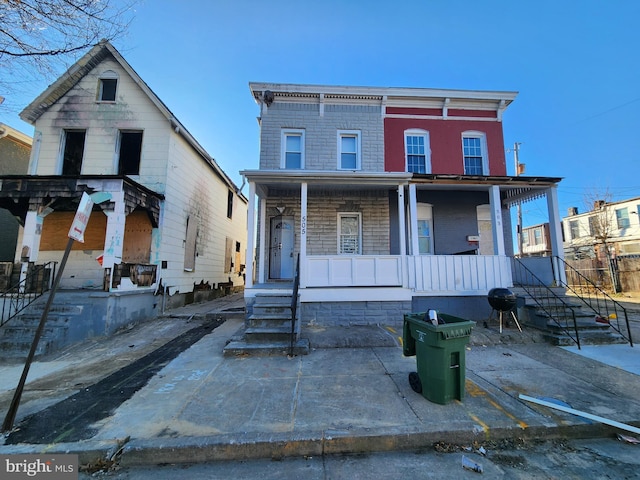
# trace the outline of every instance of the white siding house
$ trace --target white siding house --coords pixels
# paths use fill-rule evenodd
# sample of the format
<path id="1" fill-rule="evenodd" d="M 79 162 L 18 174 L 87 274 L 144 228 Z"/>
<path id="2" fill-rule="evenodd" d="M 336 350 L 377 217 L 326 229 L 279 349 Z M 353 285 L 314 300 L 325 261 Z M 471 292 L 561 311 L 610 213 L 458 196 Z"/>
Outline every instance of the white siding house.
<path id="1" fill-rule="evenodd" d="M 125 296 L 137 299 L 128 303 L 136 306 L 118 313 L 119 317 L 127 317 L 127 312 L 140 318 L 152 316 L 158 309 L 243 289 L 247 226 L 247 201 L 234 183 L 109 42 L 102 42 L 94 47 L 22 111 L 21 118 L 35 126 L 34 141 L 27 177 L 4 179 L 0 197 L 14 199 L 13 214 L 23 222 L 17 257 L 26 262 L 60 261 L 71 222 L 82 194 L 102 191 L 111 194 L 111 201 L 93 208 L 83 243 L 76 242 L 61 280 L 60 289 L 92 291 L 102 298 Z M 132 318 L 120 318 L 117 323 L 125 323 Z M 169 294 L 161 300 L 156 296 L 161 293 Z"/>

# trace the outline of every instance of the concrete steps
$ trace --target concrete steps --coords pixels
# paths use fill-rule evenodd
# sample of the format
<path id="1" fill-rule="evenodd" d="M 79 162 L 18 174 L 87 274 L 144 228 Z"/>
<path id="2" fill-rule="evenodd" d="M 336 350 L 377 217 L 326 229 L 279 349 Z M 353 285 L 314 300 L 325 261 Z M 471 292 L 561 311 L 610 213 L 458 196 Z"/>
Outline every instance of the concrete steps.
<path id="1" fill-rule="evenodd" d="M 309 353 L 309 340 L 299 339 L 300 329 L 300 323 L 297 317 L 294 325 L 293 348 L 291 344 L 291 293 L 264 295 L 257 295 L 251 312 L 247 314 L 244 332 L 240 335 L 234 338 L 224 347 L 224 356 L 245 355 L 274 355 L 287 354 L 300 355 Z"/>
<path id="2" fill-rule="evenodd" d="M 575 330 L 573 319 L 575 315 L 580 345 L 595 345 L 627 343 L 627 341 L 608 324 L 597 322 L 595 314 L 583 306 L 579 300 L 565 294 L 565 290 L 561 288 L 552 289 L 562 300 L 552 297 L 538 299 L 544 305 L 544 309 L 522 288 L 513 288 L 514 293 L 518 296 L 518 319 L 525 325 L 541 330 L 543 338 L 553 345 L 564 346 L 574 345 Z"/>
<path id="3" fill-rule="evenodd" d="M 0 358 L 15 359 L 26 358 L 29 352 L 46 303 L 46 295 L 33 303 L 20 314 L 5 324 L 0 330 Z M 68 343 L 67 338 L 69 334 L 70 325 L 73 319 L 82 313 L 82 308 L 77 306 L 62 303 L 58 304 L 54 302 L 49 311 L 35 354 L 38 357 L 52 353 Z"/>

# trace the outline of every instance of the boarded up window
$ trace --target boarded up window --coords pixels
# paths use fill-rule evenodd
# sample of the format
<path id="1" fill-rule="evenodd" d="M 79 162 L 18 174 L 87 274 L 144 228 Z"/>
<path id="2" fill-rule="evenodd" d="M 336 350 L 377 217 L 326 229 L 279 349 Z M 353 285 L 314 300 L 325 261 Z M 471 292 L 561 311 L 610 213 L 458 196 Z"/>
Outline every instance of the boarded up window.
<path id="1" fill-rule="evenodd" d="M 225 254 L 224 273 L 228 273 L 232 271 L 233 259 L 232 255 L 234 243 L 232 239 L 226 236 L 225 247 Z"/>
<path id="2" fill-rule="evenodd" d="M 195 269 L 196 250 L 198 226 L 197 223 L 197 218 L 190 216 L 187 219 L 186 238 L 185 245 L 184 270 L 187 271 L 194 271 Z"/>
<path id="3" fill-rule="evenodd" d="M 40 248 L 41 251 L 64 251 L 68 242 L 68 234 L 76 212 L 52 212 L 44 218 L 42 228 Z M 85 240 L 84 243 L 74 241 L 73 250 L 103 250 L 106 232 L 107 217 L 100 211 L 93 211 L 90 217 L 84 236 Z"/>
<path id="4" fill-rule="evenodd" d="M 148 264 L 150 259 L 152 232 L 152 226 L 148 214 L 143 210 L 135 210 L 126 217 L 122 258 L 124 262 L 136 264 Z"/>

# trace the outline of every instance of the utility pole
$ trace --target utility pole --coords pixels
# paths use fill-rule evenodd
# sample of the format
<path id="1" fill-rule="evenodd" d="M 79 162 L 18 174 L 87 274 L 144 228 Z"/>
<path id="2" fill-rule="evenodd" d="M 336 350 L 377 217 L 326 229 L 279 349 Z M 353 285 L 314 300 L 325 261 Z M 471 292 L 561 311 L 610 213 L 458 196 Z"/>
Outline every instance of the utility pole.
<path id="1" fill-rule="evenodd" d="M 520 200 L 517 206 L 517 231 L 518 251 L 521 258 L 523 255 L 523 243 L 522 220 L 522 210 Z M 514 146 L 515 175 L 515 176 L 519 176 L 521 167 L 518 156 L 520 143 L 516 142 L 515 141 Z"/>

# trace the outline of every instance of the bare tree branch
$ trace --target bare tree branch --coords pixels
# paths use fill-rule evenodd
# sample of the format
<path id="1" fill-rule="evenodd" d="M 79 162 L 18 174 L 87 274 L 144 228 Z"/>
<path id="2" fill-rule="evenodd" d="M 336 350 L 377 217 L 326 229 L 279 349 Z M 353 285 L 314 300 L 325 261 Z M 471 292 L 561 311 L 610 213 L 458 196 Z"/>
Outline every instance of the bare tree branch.
<path id="1" fill-rule="evenodd" d="M 31 77 L 43 77 L 50 80 L 75 60 L 74 56 L 78 51 L 87 50 L 103 39 L 111 41 L 121 37 L 126 33 L 135 13 L 134 7 L 140 0 L 0 0 L 0 94 L 10 93 Z"/>

